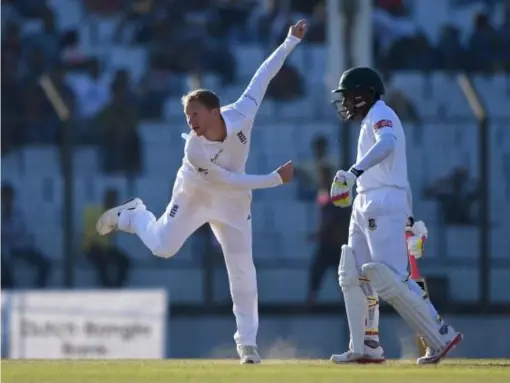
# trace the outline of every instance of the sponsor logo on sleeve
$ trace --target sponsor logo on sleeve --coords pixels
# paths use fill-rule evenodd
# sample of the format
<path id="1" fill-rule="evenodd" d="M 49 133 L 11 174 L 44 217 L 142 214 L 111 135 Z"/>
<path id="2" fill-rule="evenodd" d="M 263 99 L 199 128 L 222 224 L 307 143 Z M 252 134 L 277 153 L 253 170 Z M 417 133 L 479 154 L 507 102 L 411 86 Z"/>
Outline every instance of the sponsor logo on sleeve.
<path id="1" fill-rule="evenodd" d="M 173 218 L 177 213 L 179 209 L 179 205 L 175 204 L 174 204 L 170 210 L 169 215 L 169 216 Z"/>
<path id="2" fill-rule="evenodd" d="M 387 127 L 392 128 L 393 126 L 393 124 L 391 120 L 383 119 L 385 120 L 380 120 L 373 125 L 374 132 L 375 131 L 377 131 L 383 128 Z"/>
<path id="3" fill-rule="evenodd" d="M 237 136 L 239 140 L 243 145 L 247 143 L 247 138 L 245 134 L 241 131 L 237 133 Z"/>

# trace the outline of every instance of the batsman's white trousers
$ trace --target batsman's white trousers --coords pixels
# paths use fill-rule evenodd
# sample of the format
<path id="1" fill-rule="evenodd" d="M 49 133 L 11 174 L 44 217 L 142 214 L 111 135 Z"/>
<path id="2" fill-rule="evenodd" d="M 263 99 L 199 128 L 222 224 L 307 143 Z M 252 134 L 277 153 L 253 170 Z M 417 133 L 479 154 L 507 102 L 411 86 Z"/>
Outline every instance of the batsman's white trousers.
<path id="1" fill-rule="evenodd" d="M 157 220 L 149 210 L 126 211 L 129 218 L 129 226 L 132 231 L 137 234 L 154 255 L 167 258 L 171 257 L 176 254 L 189 236 L 205 223 L 209 223 L 216 237 L 222 248 L 229 278 L 230 290 L 233 302 L 233 311 L 236 317 L 237 331 L 234 336 L 237 345 L 244 346 L 256 346 L 256 339 L 258 328 L 258 298 L 256 272 L 252 256 L 251 195 L 250 191 L 245 191 L 228 194 L 220 193 L 214 190 L 200 190 L 200 188 L 184 188 L 177 180 L 172 198 L 166 209 L 165 213 Z"/>
<path id="2" fill-rule="evenodd" d="M 407 220 L 407 213 L 408 207 L 406 190 L 388 187 L 359 193 L 354 200 L 349 232 L 349 246 L 353 249 L 358 267 L 370 262 L 383 263 L 404 279 L 408 274 L 408 260 L 404 234 Z"/>

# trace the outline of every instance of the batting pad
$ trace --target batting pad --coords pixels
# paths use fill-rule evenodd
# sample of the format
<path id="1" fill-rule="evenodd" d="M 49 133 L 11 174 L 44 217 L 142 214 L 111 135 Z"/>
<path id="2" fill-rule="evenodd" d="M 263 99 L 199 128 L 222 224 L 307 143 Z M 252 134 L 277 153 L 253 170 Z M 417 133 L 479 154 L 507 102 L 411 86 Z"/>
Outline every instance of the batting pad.
<path id="1" fill-rule="evenodd" d="M 425 340 L 428 346 L 436 349 L 444 346 L 445 342 L 438 330 L 436 322 L 430 315 L 426 302 L 418 295 L 409 288 L 406 283 L 400 280 L 396 274 L 385 265 L 380 263 L 369 263 L 362 266 L 362 272 L 370 279 L 372 286 L 380 296 L 395 309 L 413 330 Z"/>
<path id="2" fill-rule="evenodd" d="M 352 352 L 363 355 L 364 351 L 364 344 L 365 322 L 368 315 L 368 306 L 366 298 L 360 286 L 359 278 L 360 274 L 356 264 L 354 253 L 351 247 L 344 245 L 342 247 L 341 259 L 338 270 L 339 280 L 339 284 L 342 289 L 346 310 L 347 318 L 351 336 Z"/>

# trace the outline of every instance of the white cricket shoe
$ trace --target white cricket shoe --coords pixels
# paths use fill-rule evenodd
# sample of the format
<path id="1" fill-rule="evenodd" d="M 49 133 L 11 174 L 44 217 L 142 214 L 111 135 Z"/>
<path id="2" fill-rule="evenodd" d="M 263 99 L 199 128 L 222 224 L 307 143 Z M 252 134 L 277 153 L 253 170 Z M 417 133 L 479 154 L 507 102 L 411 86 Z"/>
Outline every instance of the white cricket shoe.
<path id="1" fill-rule="evenodd" d="M 364 349 L 364 353 L 360 354 L 354 353 L 350 350 L 341 354 L 333 354 L 330 359 L 330 361 L 336 364 L 345 364 L 349 363 L 366 364 L 377 364 L 385 362 L 384 353 L 382 347 L 378 344 L 369 344 L 365 343 Z"/>
<path id="2" fill-rule="evenodd" d="M 133 198 L 118 206 L 108 210 L 100 217 L 96 225 L 96 229 L 99 235 L 106 235 L 118 228 L 118 219 L 121 212 L 125 210 L 132 210 L 145 207 L 141 199 L 137 198 Z"/>
<path id="3" fill-rule="evenodd" d="M 438 349 L 427 347 L 425 355 L 417 359 L 417 364 L 436 364 L 440 362 L 442 358 L 446 357 L 456 346 L 460 344 L 463 339 L 463 333 L 455 332 L 452 327 L 448 325 L 444 325 L 441 330 L 445 331 L 445 336 L 449 334 L 450 338 L 444 346 Z"/>
<path id="4" fill-rule="evenodd" d="M 240 360 L 240 364 L 259 364 L 261 360 L 258 350 L 259 349 L 255 346 L 237 346 L 237 350 Z"/>

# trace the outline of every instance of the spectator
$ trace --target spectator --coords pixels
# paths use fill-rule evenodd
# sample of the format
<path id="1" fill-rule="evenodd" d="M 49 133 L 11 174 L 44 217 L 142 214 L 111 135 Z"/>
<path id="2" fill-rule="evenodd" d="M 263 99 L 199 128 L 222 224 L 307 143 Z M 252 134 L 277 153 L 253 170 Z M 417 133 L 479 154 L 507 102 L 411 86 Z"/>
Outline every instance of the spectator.
<path id="1" fill-rule="evenodd" d="M 294 12 L 288 7 L 288 3 L 274 0 L 270 0 L 265 2 L 261 2 L 253 11 L 249 18 L 249 26 L 250 30 L 255 31 L 258 40 L 271 49 L 281 43 L 288 31 L 288 27 L 292 22 L 293 19 L 299 19 L 302 15 Z M 309 1 L 309 5 L 313 6 L 315 2 Z"/>
<path id="2" fill-rule="evenodd" d="M 103 160 L 103 170 L 107 173 L 124 173 L 133 175 L 138 173 L 141 169 L 141 164 L 140 141 L 137 133 L 139 122 L 138 112 L 135 105 L 126 97 L 128 90 L 116 84 L 111 84 L 112 100 L 100 113 L 97 118 L 97 124 L 99 129 L 100 143 Z"/>
<path id="3" fill-rule="evenodd" d="M 408 96 L 402 89 L 391 86 L 387 86 L 387 94 L 385 98 L 386 103 L 392 108 L 403 122 L 411 122 L 417 124 L 421 124 L 421 119 L 419 115 L 415 106 Z M 390 85 L 389 81 L 385 82 Z"/>
<path id="4" fill-rule="evenodd" d="M 414 37 L 417 31 L 416 25 L 410 18 L 406 17 L 402 14 L 394 15 L 396 14 L 391 14 L 385 9 L 379 8 L 375 8 L 373 12 L 374 38 L 377 42 L 380 48 L 382 54 L 386 55 L 392 46 L 403 40 L 405 41 Z"/>
<path id="5" fill-rule="evenodd" d="M 326 137 L 319 135 L 311 142 L 312 159 L 301 164 L 297 164 L 295 168 L 296 176 L 298 183 L 298 187 L 300 198 L 307 200 L 311 199 L 314 200 L 317 198 L 317 193 L 320 187 L 327 181 L 321 178 L 324 173 L 321 169 L 326 168 L 324 167 L 333 169 L 336 165 L 328 155 L 328 142 Z"/>
<path id="6" fill-rule="evenodd" d="M 218 15 L 219 21 L 218 25 L 219 31 L 219 35 L 225 38 L 233 34 L 236 40 L 245 42 L 251 40 L 245 26 L 250 16 L 250 12 L 255 2 L 249 1 L 240 2 L 235 0 L 225 0 L 218 3 Z"/>
<path id="7" fill-rule="evenodd" d="M 47 8 L 46 0 L 14 0 L 15 6 L 18 11 L 19 11 L 20 15 L 26 18 L 41 18 Z M 3 8 L 2 10 L 3 13 Z M 3 3 L 2 6 L 3 7 Z"/>
<path id="8" fill-rule="evenodd" d="M 140 111 L 144 114 L 140 117 L 147 119 L 158 119 L 162 117 L 162 107 L 165 100 L 170 96 L 176 96 L 182 94 L 183 92 L 180 81 L 177 77 L 173 76 L 171 72 L 162 61 L 160 57 L 151 57 L 148 70 L 141 84 L 141 106 Z"/>
<path id="9" fill-rule="evenodd" d="M 2 121 L 1 138 L 1 148 L 2 156 L 14 148 L 21 144 L 22 134 L 22 123 L 21 116 L 23 116 L 23 92 L 20 85 L 19 77 L 19 70 L 16 61 L 3 55 L 2 57 L 1 76 L 1 91 L 3 96 L 1 99 L 1 117 Z"/>
<path id="10" fill-rule="evenodd" d="M 392 68 L 401 70 L 410 69 L 420 70 L 425 72 L 433 70 L 436 66 L 436 55 L 434 49 L 423 32 L 417 32 L 416 34 L 400 39 L 392 45 L 388 54 L 388 58 Z"/>
<path id="11" fill-rule="evenodd" d="M 194 41 L 189 40 L 187 29 L 181 21 L 173 24 L 167 19 L 159 19 L 151 26 L 150 37 L 150 48 L 152 59 L 162 63 L 166 69 L 179 74 L 186 73 L 199 73 L 203 71 L 204 65 L 199 59 L 203 53 L 203 45 L 198 36 L 195 40 L 201 44 L 193 45 Z M 179 25 L 184 29 L 178 33 Z"/>
<path id="12" fill-rule="evenodd" d="M 23 141 L 27 143 L 52 145 L 58 143 L 60 122 L 59 117 L 54 108 L 41 87 L 37 82 L 39 78 L 34 76 L 26 79 L 25 86 L 24 124 L 23 129 Z M 75 106 L 75 96 L 73 90 L 64 82 L 65 74 L 65 70 L 62 66 L 58 66 L 49 74 L 56 89 L 69 109 L 73 113 Z"/>
<path id="13" fill-rule="evenodd" d="M 224 40 L 217 40 L 209 42 L 211 43 L 204 47 L 203 56 L 199 58 L 202 62 L 206 62 L 207 64 L 204 69 L 208 72 L 216 74 L 220 77 L 223 86 L 232 85 L 236 78 L 236 71 L 235 60 Z"/>
<path id="14" fill-rule="evenodd" d="M 110 0 L 106 1 L 102 0 L 84 0 L 83 2 L 87 9 L 91 14 L 107 16 L 118 12 L 122 9 L 124 4 L 124 0 Z"/>
<path id="15" fill-rule="evenodd" d="M 325 4 L 322 0 L 314 8 L 312 17 L 309 24 L 309 29 L 306 41 L 309 43 L 323 44 L 326 40 L 326 9 Z"/>
<path id="16" fill-rule="evenodd" d="M 40 86 L 36 84 L 31 84 L 25 90 L 23 124 L 22 142 L 25 144 L 53 145 L 57 143 L 58 139 L 58 123 L 55 118 L 55 113 L 51 105 L 45 96 Z"/>
<path id="17" fill-rule="evenodd" d="M 414 136 L 412 135 L 415 145 L 422 145 L 423 141 L 423 133 L 424 135 L 422 120 L 415 105 L 404 91 L 398 88 L 388 87 L 387 90 L 387 95 L 385 98 L 386 103 L 390 106 L 404 123 L 409 122 L 413 123 L 416 127 Z"/>
<path id="18" fill-rule="evenodd" d="M 50 65 L 50 68 L 58 64 L 60 57 L 60 37 L 56 27 L 55 17 L 54 14 L 50 8 L 46 8 L 42 14 L 43 30 L 41 33 L 36 33 L 28 37 L 26 45 L 29 50 L 37 49 L 43 52 L 46 60 L 46 65 Z"/>
<path id="19" fill-rule="evenodd" d="M 78 32 L 75 30 L 70 30 L 65 33 L 62 38 L 60 42 L 61 52 L 60 59 L 63 64 L 65 64 L 68 69 L 80 69 L 84 67 L 88 62 L 88 57 L 84 54 L 80 48 L 80 44 Z"/>
<path id="20" fill-rule="evenodd" d="M 26 70 L 23 76 L 22 81 L 24 82 L 23 86 L 33 86 L 37 84 L 41 75 L 48 73 L 51 67 L 48 63 L 47 58 L 45 52 L 41 49 L 37 48 L 28 52 Z"/>
<path id="21" fill-rule="evenodd" d="M 2 35 L 2 58 L 4 58 L 12 60 L 19 64 L 21 60 L 23 53 L 23 49 L 21 44 L 20 31 L 20 27 L 16 24 L 10 23 L 5 26 L 5 31 Z"/>
<path id="22" fill-rule="evenodd" d="M 2 290 L 7 289 L 11 289 L 15 287 L 13 272 L 10 262 L 7 259 L 7 254 L 8 253 L 4 252 L 4 249 L 2 245 L 2 252 L 3 254 L 1 258 L 1 288 Z"/>
<path id="23" fill-rule="evenodd" d="M 504 16 L 504 20 L 499 31 L 500 43 L 499 52 L 501 52 L 502 69 L 506 71 L 506 72 L 510 72 L 510 3 L 507 2 L 507 6 L 505 10 Z"/>
<path id="24" fill-rule="evenodd" d="M 116 28 L 114 35 L 114 40 L 118 43 L 126 41 L 125 36 L 126 26 L 131 26 L 133 30 L 133 35 L 138 34 L 142 29 L 143 31 L 145 25 L 151 22 L 151 14 L 155 8 L 155 0 L 129 0 L 126 11 L 122 13 L 122 17 Z M 131 39 L 127 39 L 131 43 Z"/>
<path id="25" fill-rule="evenodd" d="M 317 203 L 320 210 L 319 227 L 313 237 L 318 242 L 316 251 L 311 264 L 310 271 L 308 299 L 308 303 L 312 304 L 316 303 L 317 299 L 325 272 L 329 269 L 336 271 L 338 267 L 339 263 L 342 245 L 347 244 L 351 209 L 340 209 L 334 206 L 331 201 L 329 195 L 330 184 L 333 177 L 332 167 L 328 166 L 323 163 L 318 170 L 319 172 L 321 183 L 317 196 Z"/>
<path id="26" fill-rule="evenodd" d="M 489 72 L 495 69 L 495 65 L 497 61 L 498 35 L 486 14 L 481 13 L 476 15 L 475 22 L 474 31 L 471 36 L 468 43 L 470 58 L 469 62 L 472 70 L 479 72 Z"/>
<path id="27" fill-rule="evenodd" d="M 295 12 L 305 15 L 309 16 L 312 15 L 317 6 L 321 3 L 324 3 L 324 0 L 291 0 L 290 3 L 292 11 Z"/>
<path id="28" fill-rule="evenodd" d="M 6 29 L 11 23 L 18 24 L 22 21 L 21 17 L 18 11 L 16 6 L 17 0 L 2 0 L 1 5 L 1 27 L 2 35 L 5 33 Z"/>
<path id="29" fill-rule="evenodd" d="M 424 191 L 424 198 L 431 200 L 436 200 L 439 204 L 443 222 L 447 225 L 473 225 L 477 223 L 473 213 L 473 205 L 478 201 L 478 183 L 470 179 L 470 175 L 468 169 L 460 167 L 454 169 L 450 175 L 445 178 L 436 181 Z"/>
<path id="30" fill-rule="evenodd" d="M 267 92 L 268 98 L 281 101 L 290 101 L 302 97 L 304 94 L 304 83 L 302 78 L 294 67 L 285 63 L 270 83 Z"/>
<path id="31" fill-rule="evenodd" d="M 185 35 L 179 45 L 179 49 L 183 49 L 186 46 L 192 46 L 194 50 L 198 47 L 197 51 L 192 51 L 190 57 L 193 61 L 192 65 L 194 66 L 196 61 L 203 64 L 197 70 L 192 70 L 192 72 L 205 73 L 214 73 L 220 77 L 224 85 L 232 84 L 235 78 L 235 61 L 230 51 L 227 40 L 222 35 L 221 31 L 219 14 L 214 7 L 209 7 L 206 1 L 200 0 L 196 0 L 185 15 L 185 23 L 181 26 L 185 28 Z"/>
<path id="32" fill-rule="evenodd" d="M 2 197 L 1 202 L 2 212 L 2 268 L 6 268 L 5 274 L 10 276 L 9 284 L 16 284 L 11 273 L 15 268 L 15 264 L 20 260 L 26 262 L 35 268 L 36 274 L 34 285 L 39 288 L 43 288 L 47 286 L 48 281 L 50 274 L 50 264 L 46 257 L 37 250 L 34 245 L 32 236 L 25 224 L 24 218 L 22 214 L 15 205 L 15 189 L 9 184 L 4 184 L 1 189 Z"/>
<path id="33" fill-rule="evenodd" d="M 407 15 L 407 10 L 404 3 L 404 0 L 377 0 L 376 3 L 376 7 L 377 7 L 384 10 L 390 14 L 390 15 L 398 17 Z"/>
<path id="34" fill-rule="evenodd" d="M 445 25 L 442 29 L 441 34 L 437 48 L 439 63 L 439 68 L 451 71 L 458 70 L 464 63 L 465 52 L 460 40 L 460 33 L 459 29 L 451 25 Z"/>
<path id="35" fill-rule="evenodd" d="M 125 286 L 127 282 L 130 266 L 130 262 L 128 256 L 112 243 L 112 236 L 97 236 L 96 223 L 105 210 L 115 207 L 118 203 L 117 198 L 117 191 L 114 189 L 108 189 L 105 193 L 103 203 L 98 205 L 93 204 L 86 207 L 84 212 L 83 235 L 83 249 L 87 258 L 92 264 L 96 270 L 99 283 L 102 287 L 109 288 L 117 288 Z"/>
<path id="36" fill-rule="evenodd" d="M 270 45 L 270 41 L 272 40 L 271 29 L 274 21 L 281 11 L 281 5 L 275 0 L 269 0 L 265 2 L 260 2 L 255 6 L 250 15 L 248 21 L 248 29 L 250 30 L 250 34 L 254 36 L 257 41 L 261 42 L 265 45 Z"/>
<path id="37" fill-rule="evenodd" d="M 112 84 L 112 88 L 114 93 L 118 90 L 120 92 L 124 92 L 124 96 L 128 102 L 135 104 L 137 100 L 137 95 L 131 80 L 130 73 L 125 69 L 120 69 L 116 71 Z"/>
<path id="38" fill-rule="evenodd" d="M 507 3 L 507 0 L 452 0 L 451 5 L 455 7 L 460 8 L 464 6 L 470 6 L 479 4 L 484 6 L 484 11 L 489 15 L 494 15 L 496 10 L 499 3 Z"/>
<path id="39" fill-rule="evenodd" d="M 71 86 L 76 96 L 76 113 L 81 122 L 78 127 L 78 134 L 82 141 L 86 143 L 99 143 L 98 132 L 94 130 L 94 126 L 92 123 L 104 107 L 111 101 L 110 88 L 106 80 L 102 75 L 100 65 L 98 59 L 91 59 L 88 64 L 88 71 L 83 75 L 75 76 L 67 78 L 67 83 Z"/>

